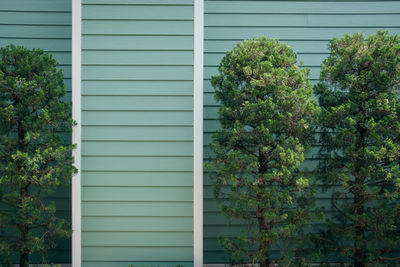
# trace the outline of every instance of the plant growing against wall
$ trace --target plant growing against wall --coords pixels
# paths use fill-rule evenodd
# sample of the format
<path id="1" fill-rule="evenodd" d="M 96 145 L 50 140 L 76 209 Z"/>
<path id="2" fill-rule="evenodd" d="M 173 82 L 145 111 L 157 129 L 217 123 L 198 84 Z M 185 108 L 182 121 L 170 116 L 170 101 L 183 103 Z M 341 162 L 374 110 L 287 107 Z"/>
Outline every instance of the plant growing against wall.
<path id="1" fill-rule="evenodd" d="M 215 156 L 210 167 L 217 173 L 213 179 L 216 196 L 224 201 L 222 207 L 223 214 L 229 218 L 238 218 L 247 224 L 247 229 L 236 238 L 225 238 L 222 245 L 230 255 L 232 261 L 242 259 L 255 263 L 259 263 L 261 267 L 269 266 L 273 261 L 271 254 L 273 246 L 282 245 L 280 252 L 293 250 L 288 241 L 296 236 L 304 225 L 314 216 L 310 207 L 313 197 L 310 180 L 296 172 L 300 164 L 305 158 L 305 154 L 310 145 L 310 138 L 312 131 L 312 125 L 320 109 L 313 98 L 311 84 L 309 80 L 309 71 L 305 69 L 301 70 L 296 66 L 297 56 L 289 46 L 267 38 L 262 37 L 240 43 L 223 58 L 219 66 L 219 75 L 212 78 L 212 84 L 216 91 L 215 99 L 221 103 L 218 117 L 221 127 L 214 136 L 212 146 Z"/>
<path id="2" fill-rule="evenodd" d="M 338 251 L 345 262 L 351 259 L 356 267 L 381 262 L 400 259 L 391 258 L 390 251 L 400 246 L 399 224 L 400 210 L 399 200 L 400 178 L 400 101 L 399 97 L 400 81 L 400 36 L 391 36 L 386 32 L 380 31 L 366 39 L 363 34 L 346 35 L 342 38 L 334 39 L 330 42 L 331 55 L 322 63 L 321 82 L 315 87 L 322 109 L 320 124 L 322 132 L 319 171 L 324 185 L 332 191 L 332 208 L 337 214 L 329 220 L 329 230 L 325 233 L 324 244 L 328 251 Z"/>
<path id="3" fill-rule="evenodd" d="M 73 124 L 71 117 L 71 104 L 62 102 L 61 98 L 65 96 L 65 89 L 62 72 L 56 68 L 57 62 L 39 49 L 29 50 L 22 47 L 9 46 L 0 49 L 0 206 L 0 225 L 2 229 L 0 240 L 0 252 L 6 253 L 11 252 L 18 252 L 20 257 L 19 266 L 28 266 L 30 255 L 35 252 L 45 252 L 49 247 L 54 247 L 56 238 L 70 236 L 69 224 L 55 216 L 56 204 L 45 202 L 44 197 L 62 185 L 68 185 L 75 169 L 72 164 L 71 150 L 74 146 L 68 145 L 59 133 L 70 131 Z"/>

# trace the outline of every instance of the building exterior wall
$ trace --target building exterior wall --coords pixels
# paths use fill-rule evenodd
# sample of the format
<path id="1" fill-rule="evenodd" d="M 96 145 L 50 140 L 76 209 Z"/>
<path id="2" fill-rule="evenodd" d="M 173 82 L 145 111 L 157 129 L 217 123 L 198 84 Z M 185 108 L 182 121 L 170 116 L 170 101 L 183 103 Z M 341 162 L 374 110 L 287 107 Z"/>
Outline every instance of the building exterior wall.
<path id="1" fill-rule="evenodd" d="M 216 119 L 219 106 L 214 99 L 214 90 L 211 86 L 210 81 L 211 76 L 217 74 L 217 67 L 225 52 L 230 50 L 240 41 L 264 35 L 270 38 L 275 38 L 290 45 L 298 55 L 298 59 L 304 62 L 303 66 L 311 69 L 311 82 L 316 83 L 319 77 L 320 64 L 328 55 L 327 42 L 335 37 L 339 37 L 346 33 L 363 32 L 368 35 L 374 33 L 379 29 L 386 29 L 392 34 L 400 34 L 400 1 L 260 1 L 225 1 L 205 0 L 204 57 L 204 140 L 205 147 L 204 156 L 205 160 L 210 157 L 210 151 L 207 145 L 211 140 L 212 135 L 218 127 Z M 221 214 L 219 206 L 213 198 L 212 190 L 206 173 L 205 172 L 204 189 L 204 263 L 228 263 L 222 249 L 217 240 L 219 235 L 234 235 L 242 229 L 241 222 L 233 221 L 230 227 L 226 227 L 227 222 Z M 330 201 L 327 195 L 320 194 L 318 203 L 330 210 Z M 317 164 L 315 158 L 311 152 L 303 165 L 312 168 Z M 318 147 L 313 147 L 313 153 L 317 151 Z"/>
<path id="2" fill-rule="evenodd" d="M 193 30 L 193 0 L 82 0 L 82 199 L 82 266 L 150 266 L 193 265 Z"/>
<path id="3" fill-rule="evenodd" d="M 63 71 L 67 93 L 66 98 L 67 102 L 71 100 L 71 0 L 0 0 L 0 47 L 12 44 L 19 46 L 24 46 L 30 48 L 40 48 L 52 54 L 54 58 L 58 61 L 60 67 Z M 71 220 L 71 199 L 70 188 L 61 188 L 55 195 L 48 198 L 56 202 L 57 210 L 56 215 Z M 49 261 L 56 263 L 67 263 L 71 262 L 71 244 L 70 240 L 66 240 L 59 243 L 56 249 L 49 251 Z M 41 260 L 41 255 L 33 255 L 32 260 L 36 261 Z"/>
<path id="4" fill-rule="evenodd" d="M 193 112 L 194 0 L 82 0 L 82 126 L 82 266 L 169 266 L 174 265 L 193 266 L 193 212 L 193 187 Z M 239 41 L 264 35 L 287 43 L 298 53 L 305 66 L 311 69 L 311 79 L 314 84 L 318 81 L 320 63 L 328 56 L 328 40 L 346 33 L 363 32 L 370 35 L 380 29 L 387 29 L 391 33 L 400 35 L 400 1 L 329 1 L 205 0 L 204 55 L 204 136 L 205 161 L 211 156 L 208 146 L 212 135 L 218 127 L 216 116 L 219 106 L 213 98 L 213 89 L 210 84 L 211 76 L 217 74 L 217 67 L 225 52 L 232 49 Z M 67 92 L 67 100 L 71 100 L 71 0 L 0 0 L 0 46 L 11 44 L 41 48 L 53 54 L 63 70 Z M 228 227 L 213 196 L 209 180 L 205 172 L 204 189 L 204 263 L 228 263 L 217 240 L 218 235 L 234 235 L 242 228 L 241 222 L 235 221 Z M 52 199 L 56 199 L 59 215 L 71 219 L 70 189 L 62 189 Z M 51 263 L 71 263 L 70 241 L 65 241 L 49 254 Z M 329 208 L 329 196 L 320 195 L 319 204 Z M 311 152 L 304 166 L 314 167 L 316 162 Z"/>

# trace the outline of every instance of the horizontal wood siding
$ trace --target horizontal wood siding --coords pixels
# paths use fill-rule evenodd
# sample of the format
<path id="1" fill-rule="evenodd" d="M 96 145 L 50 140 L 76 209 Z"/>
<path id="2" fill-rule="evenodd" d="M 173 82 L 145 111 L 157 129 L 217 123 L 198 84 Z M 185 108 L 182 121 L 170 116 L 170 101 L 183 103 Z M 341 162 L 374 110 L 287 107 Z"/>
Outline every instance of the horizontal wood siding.
<path id="1" fill-rule="evenodd" d="M 71 22 L 72 18 L 71 11 L 71 0 L 0 0 L 0 47 L 12 44 L 19 46 L 24 46 L 30 48 L 40 48 L 52 54 L 59 64 L 59 68 L 63 70 L 64 77 L 67 93 L 66 100 L 71 101 Z M 57 209 L 57 215 L 71 221 L 71 199 L 70 188 L 62 188 L 56 193 L 54 197 L 49 197 L 48 200 L 55 201 Z M 71 244 L 70 240 L 66 240 L 59 243 L 57 248 L 49 251 L 49 262 L 58 263 L 71 263 Z M 41 262 L 41 255 L 33 255 L 31 259 L 35 262 Z"/>
<path id="2" fill-rule="evenodd" d="M 133 0 L 82 0 L 82 7 L 82 262 L 83 266 L 150 266 L 193 265 L 193 0 L 151 0 L 147 1 Z"/>
<path id="3" fill-rule="evenodd" d="M 328 55 L 327 42 L 334 37 L 339 37 L 346 33 L 363 32 L 368 35 L 374 33 L 379 29 L 385 29 L 394 34 L 400 34 L 400 1 L 240 1 L 223 1 L 205 0 L 204 79 L 204 125 L 205 161 L 210 155 L 209 144 L 212 135 L 218 127 L 216 119 L 219 106 L 214 99 L 214 90 L 210 83 L 211 76 L 217 74 L 217 67 L 225 52 L 230 50 L 240 41 L 264 35 L 271 38 L 275 38 L 290 45 L 298 55 L 299 61 L 303 61 L 303 66 L 311 69 L 311 79 L 313 83 L 317 82 L 319 77 L 319 66 Z M 227 263 L 223 251 L 217 240 L 218 235 L 235 235 L 241 228 L 241 222 L 233 220 L 231 228 L 226 226 L 226 221 L 221 214 L 219 206 L 213 199 L 211 187 L 206 173 L 205 172 L 204 203 L 204 257 L 205 263 Z M 316 161 L 312 158 L 318 148 L 314 148 L 312 153 L 307 156 L 307 160 L 303 165 L 312 168 L 316 166 Z M 319 194 L 319 205 L 330 208 L 330 201 L 326 194 Z"/>

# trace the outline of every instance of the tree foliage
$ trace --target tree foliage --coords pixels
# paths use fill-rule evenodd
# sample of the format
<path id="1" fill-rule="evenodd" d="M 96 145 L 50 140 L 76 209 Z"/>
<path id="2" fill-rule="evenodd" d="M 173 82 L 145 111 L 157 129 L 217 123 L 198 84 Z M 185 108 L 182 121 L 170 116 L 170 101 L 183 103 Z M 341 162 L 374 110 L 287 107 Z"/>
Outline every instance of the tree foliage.
<path id="1" fill-rule="evenodd" d="M 0 206 L 0 252 L 6 253 L 15 252 L 19 253 L 20 259 L 20 266 L 27 266 L 29 262 L 29 256 L 35 252 L 44 252 L 49 248 L 54 247 L 56 238 L 70 236 L 69 223 L 55 216 L 56 207 L 54 203 L 43 200 L 60 185 L 69 185 L 71 177 L 75 169 L 72 164 L 71 150 L 73 146 L 67 144 L 59 133 L 70 131 L 73 124 L 71 117 L 71 105 L 60 100 L 65 96 L 65 89 L 62 72 L 56 68 L 57 62 L 49 55 L 38 49 L 29 50 L 22 47 L 9 46 L 0 49 Z"/>
<path id="2" fill-rule="evenodd" d="M 322 133 L 321 139 L 322 147 L 320 154 L 319 175 L 324 184 L 332 192 L 332 207 L 337 215 L 329 220 L 329 229 L 324 236 L 326 252 L 337 252 L 344 262 L 353 261 L 355 266 L 364 266 L 368 263 L 378 264 L 380 262 L 400 261 L 389 253 L 395 248 L 399 249 L 399 230 L 400 207 L 399 203 L 400 175 L 400 103 L 399 95 L 400 83 L 400 36 L 391 36 L 386 32 L 380 31 L 366 39 L 363 34 L 346 35 L 342 38 L 331 40 L 330 45 L 331 55 L 322 63 L 321 81 L 316 88 L 322 110 L 320 122 Z"/>
<path id="3" fill-rule="evenodd" d="M 239 219 L 247 224 L 247 229 L 236 239 L 226 238 L 221 242 L 233 261 L 248 261 L 267 266 L 272 263 L 272 250 L 280 248 L 281 253 L 293 251 L 288 241 L 296 236 L 313 215 L 309 206 L 313 194 L 310 179 L 301 175 L 296 171 L 305 158 L 305 154 L 310 145 L 312 125 L 319 111 L 312 94 L 312 88 L 309 78 L 309 70 L 305 69 L 300 70 L 296 64 L 297 56 L 289 46 L 267 38 L 263 37 L 239 43 L 232 51 L 226 53 L 219 66 L 219 75 L 212 78 L 212 84 L 216 91 L 215 97 L 221 104 L 218 117 L 221 127 L 213 137 L 212 147 L 215 154 L 210 168 L 217 173 L 213 179 L 215 195 L 223 201 L 222 209 L 225 216 Z"/>

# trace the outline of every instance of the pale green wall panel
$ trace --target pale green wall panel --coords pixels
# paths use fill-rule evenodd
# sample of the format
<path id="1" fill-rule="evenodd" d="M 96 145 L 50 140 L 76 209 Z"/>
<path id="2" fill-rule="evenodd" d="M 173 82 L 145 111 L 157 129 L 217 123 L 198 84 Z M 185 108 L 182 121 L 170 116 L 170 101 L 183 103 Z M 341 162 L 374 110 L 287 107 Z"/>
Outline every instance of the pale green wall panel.
<path id="1" fill-rule="evenodd" d="M 122 142 L 114 141 L 84 141 L 84 150 L 82 150 L 82 156 L 110 156 L 114 155 L 129 156 L 152 156 L 156 155 L 161 156 L 186 156 L 190 157 L 193 155 L 193 151 L 192 142 L 180 141 L 182 142 L 168 141 L 160 141 L 156 142 L 152 141 L 120 141 Z"/>
<path id="2" fill-rule="evenodd" d="M 310 68 L 310 75 L 312 83 L 317 83 L 319 76 L 319 66 L 328 55 L 328 43 L 331 38 L 341 36 L 346 33 L 363 32 L 368 35 L 374 33 L 379 29 L 385 29 L 394 34 L 400 34 L 400 1 L 269 1 L 265 0 L 253 1 L 236 0 L 232 1 L 205 0 L 204 37 L 204 154 L 205 161 L 211 156 L 211 151 L 208 146 L 212 135 L 219 127 L 218 122 L 216 121 L 219 105 L 214 99 L 214 90 L 210 84 L 211 76 L 217 74 L 217 68 L 226 51 L 231 50 L 239 41 L 265 35 L 271 38 L 275 38 L 290 45 L 298 55 L 298 60 L 303 62 L 303 66 Z M 219 205 L 213 198 L 212 190 L 208 176 L 206 171 L 204 179 L 204 263 L 227 263 L 222 247 L 218 243 L 217 238 L 220 234 L 233 235 L 241 229 L 242 225 L 240 221 L 233 220 L 230 227 L 227 227 L 227 221 L 221 214 Z M 319 147 L 314 147 L 308 155 L 302 167 L 311 169 L 316 167 L 316 161 L 311 158 Z M 330 209 L 330 200 L 327 193 L 318 195 L 318 206 L 324 206 Z M 328 216 L 332 215 L 328 211 Z"/>
<path id="3" fill-rule="evenodd" d="M 135 95 L 143 95 L 147 96 L 151 95 L 158 96 L 162 95 L 163 96 L 179 95 L 184 96 L 191 96 L 194 94 L 186 89 L 190 87 L 193 88 L 193 81 L 160 81 L 153 80 L 149 81 L 82 81 L 82 95 L 122 95 L 126 96 Z"/>
<path id="4" fill-rule="evenodd" d="M 115 186 L 111 187 L 87 186 L 82 187 L 82 197 L 83 201 L 158 201 L 162 202 L 175 201 L 188 202 L 192 201 L 192 187 L 190 186 L 183 187 L 183 186 L 178 187 L 150 186 L 152 187 L 134 186 Z"/>
<path id="5" fill-rule="evenodd" d="M 251 14 L 255 13 L 270 14 L 316 14 L 351 14 L 355 13 L 370 14 L 383 13 L 381 14 L 392 13 L 397 14 L 400 7 L 400 2 L 396 1 L 381 1 L 359 0 L 352 1 L 344 0 L 334 1 L 312 0 L 298 1 L 294 0 L 282 1 L 272 1 L 266 0 L 245 1 L 235 0 L 231 1 L 205 0 L 206 3 L 205 8 L 205 14 L 220 13 L 226 13 Z"/>
<path id="6" fill-rule="evenodd" d="M 167 81 L 171 80 L 174 81 L 178 80 L 185 81 L 190 81 L 193 74 L 193 67 L 181 66 L 167 66 L 163 65 L 159 66 L 150 66 L 146 65 L 138 66 L 129 66 L 123 65 L 119 66 L 111 65 L 104 65 L 100 66 L 82 66 L 82 80 L 94 80 L 99 81 L 104 80 L 108 81 L 117 80 L 117 81 L 124 80 L 158 80 Z"/>
<path id="7" fill-rule="evenodd" d="M 0 24 L 10 24 L 16 18 L 14 17 L 18 17 L 18 24 L 40 25 L 59 26 L 71 26 L 71 12 L 66 13 L 54 12 L 55 13 L 45 12 L 40 12 L 18 11 L 19 12 L 11 11 L 0 11 Z"/>
<path id="8" fill-rule="evenodd" d="M 84 0 L 82 8 L 82 222 L 82 266 L 150 266 L 193 265 L 193 0 L 163 0 L 141 1 L 137 0 Z"/>
<path id="9" fill-rule="evenodd" d="M 174 261 L 185 261 L 189 262 L 193 260 L 193 248 L 186 246 L 180 246 L 176 247 L 168 246 L 163 247 L 161 246 L 148 247 L 140 246 L 132 246 L 118 247 L 114 245 L 109 247 L 103 246 L 89 246 L 85 248 L 84 253 L 83 266 L 86 266 L 85 262 L 91 262 L 95 261 L 102 262 L 107 261 L 109 265 L 107 266 L 114 266 L 114 263 L 121 261 L 129 261 L 130 263 L 141 262 L 145 262 L 148 258 L 149 260 L 159 262 L 157 266 L 170 266 L 169 262 Z M 140 266 L 149 266 L 148 264 Z"/>
<path id="10" fill-rule="evenodd" d="M 96 4 L 112 6 L 115 5 L 132 6 L 130 5 L 139 6 L 143 5 L 148 6 L 193 6 L 193 1 L 189 0 L 111 0 L 113 1 L 107 0 L 85 0 L 84 4 L 89 5 L 98 5 Z"/>
<path id="11" fill-rule="evenodd" d="M 1 4 L 1 10 L 10 11 L 15 11 L 19 12 L 23 11 L 36 12 L 63 12 L 61 13 L 67 12 L 71 13 L 71 1 L 63 0 L 35 0 L 34 4 L 32 4 L 32 0 L 3 0 Z M 68 19 L 71 21 L 72 16 Z"/>
<path id="12" fill-rule="evenodd" d="M 150 126 L 148 127 L 157 126 L 189 126 L 193 125 L 193 112 L 185 111 L 82 111 L 82 122 L 83 126 L 94 125 L 98 126 L 100 125 L 105 126 L 109 125 L 118 126 Z"/>
<path id="13" fill-rule="evenodd" d="M 94 262 L 88 261 L 83 264 L 87 267 L 109 267 L 111 263 L 113 267 L 130 267 L 132 263 L 130 262 L 132 261 L 117 261 L 119 262 L 113 261 L 109 262 L 105 261 L 101 262 Z M 173 266 L 191 267 L 194 265 L 190 262 L 185 262 L 171 261 L 167 262 L 163 261 L 163 263 L 164 263 L 170 267 Z M 154 261 L 153 262 L 145 261 L 139 262 L 135 261 L 135 265 L 133 266 L 160 266 L 160 262 Z"/>
<path id="14" fill-rule="evenodd" d="M 105 21 L 101 20 L 88 20 L 83 24 L 82 31 L 86 34 L 104 34 L 117 35 L 121 34 L 126 35 L 130 34 L 133 35 L 155 35 L 159 34 L 166 35 L 193 35 L 193 21 L 172 21 L 168 20 L 162 21 L 150 21 L 146 20 L 142 21 L 118 20 L 109 20 Z"/>
<path id="15" fill-rule="evenodd" d="M 334 17 L 327 16 L 327 14 L 289 14 L 285 16 L 281 14 L 269 14 L 266 16 L 263 14 L 208 14 L 205 26 L 222 26 L 232 25 L 244 27 L 266 27 L 265 24 L 269 27 L 283 27 L 297 25 L 297 27 L 327 27 L 325 26 L 347 27 L 350 23 L 352 27 L 387 27 L 400 26 L 397 14 L 369 14 L 369 16 L 353 14 L 339 14 Z"/>
<path id="16" fill-rule="evenodd" d="M 131 217 L 125 218 L 124 222 L 108 217 L 87 217 L 82 220 L 82 229 L 86 230 L 110 232 L 116 231 L 127 232 L 178 232 L 183 233 L 192 231 L 192 227 L 193 219 L 189 217 L 184 217 L 177 220 L 173 217 L 159 217 L 156 221 L 152 218 L 148 217 Z"/>
<path id="17" fill-rule="evenodd" d="M 182 20 L 193 21 L 193 5 L 166 6 L 152 5 L 153 6 L 145 5 L 92 5 L 85 8 L 83 15 L 86 19 L 102 19 L 100 20 L 108 19 L 112 19 L 121 20 L 125 19 L 130 20 L 152 19 L 159 20 L 161 19 L 166 20 Z"/>
<path id="18" fill-rule="evenodd" d="M 189 126 L 182 126 L 170 127 L 166 128 L 162 126 L 158 126 L 148 127 L 144 128 L 139 126 L 138 127 L 112 126 L 113 127 L 105 126 L 84 126 L 82 137 L 83 141 L 101 141 L 105 140 L 110 141 L 128 141 L 132 140 L 141 141 L 192 141 L 193 137 L 193 129 L 191 125 Z"/>
<path id="19" fill-rule="evenodd" d="M 71 38 L 72 31 L 70 26 L 59 26 L 55 27 L 47 25 L 0 25 L 0 32 L 7 37 L 18 38 L 23 35 L 26 38 L 47 38 L 50 34 L 54 38 L 58 38 L 67 39 Z"/>
<path id="20" fill-rule="evenodd" d="M 381 29 L 392 31 L 396 31 L 397 27 L 372 27 L 368 28 L 358 27 L 349 27 L 344 29 L 340 28 L 311 28 L 305 27 L 303 28 L 299 27 L 287 28 L 283 30 L 279 27 L 241 27 L 236 28 L 223 26 L 225 27 L 210 27 L 205 33 L 205 39 L 230 39 L 239 40 L 249 38 L 249 36 L 253 36 L 266 35 L 272 38 L 286 40 L 286 39 L 295 40 L 299 39 L 318 40 L 329 40 L 337 36 L 341 36 L 344 32 L 349 33 L 364 32 L 367 34 L 372 34 Z"/>
<path id="21" fill-rule="evenodd" d="M 193 56 L 194 56 L 192 51 L 121 51 L 115 50 L 113 51 L 102 51 L 101 54 L 97 51 L 84 51 L 82 54 L 83 62 L 85 62 L 85 65 L 111 65 L 115 64 L 122 65 L 160 65 L 177 66 L 181 65 L 188 66 L 193 66 Z"/>
<path id="22" fill-rule="evenodd" d="M 165 51 L 173 51 L 177 50 L 182 51 L 193 51 L 193 36 L 187 35 L 178 36 L 158 35 L 145 35 L 141 36 L 131 35 L 121 35 L 117 37 L 110 35 L 87 35 L 83 34 L 82 39 L 82 47 L 83 51 L 94 49 L 105 51 L 108 50 L 131 50 L 146 51 L 150 50 Z"/>
<path id="23" fill-rule="evenodd" d="M 90 172 L 86 173 L 84 184 L 81 185 L 84 186 L 140 186 L 144 187 L 148 186 L 171 187 L 182 187 L 187 186 L 189 187 L 193 185 L 192 175 L 191 171 L 183 171 L 161 172 L 152 171 L 140 172 L 139 171 L 131 172 L 128 171 L 124 172 L 119 171 L 113 172 L 98 172 Z"/>
<path id="24" fill-rule="evenodd" d="M 115 111 L 126 110 L 130 111 L 135 110 L 147 110 L 152 111 L 156 110 L 167 111 L 193 111 L 193 96 L 179 96 L 175 95 L 171 96 L 139 96 L 135 95 L 113 96 L 96 96 L 92 95 L 90 96 L 82 96 L 82 110 L 98 110 L 101 105 L 101 110 L 106 110 Z"/>
<path id="25" fill-rule="evenodd" d="M 71 0 L 0 0 L 0 47 L 12 44 L 19 46 L 24 46 L 30 48 L 40 48 L 52 54 L 59 64 L 59 68 L 63 70 L 67 92 L 66 100 L 71 101 L 71 23 L 72 19 L 71 8 Z M 71 218 L 71 196 L 69 188 L 61 188 L 54 196 L 47 199 L 55 201 L 57 209 L 57 215 L 70 220 Z M 49 262 L 58 263 L 71 263 L 71 244 L 70 240 L 65 240 L 60 242 L 55 250 L 49 251 Z M 39 255 L 35 255 L 30 258 L 38 263 L 41 258 Z"/>
<path id="26" fill-rule="evenodd" d="M 125 218 L 138 217 L 148 217 L 148 218 L 156 221 L 160 217 L 171 217 L 178 220 L 181 218 L 193 218 L 193 203 L 189 202 L 175 202 L 177 201 L 169 202 L 164 201 L 162 202 L 142 202 L 134 201 L 130 202 L 124 201 L 117 202 L 103 201 L 84 201 L 82 204 L 82 214 L 84 214 L 83 219 L 93 217 L 119 217 L 114 219 L 119 219 L 121 223 L 128 225 L 130 221 L 125 221 Z M 90 231 L 90 225 L 88 225 L 86 231 Z M 92 224 L 95 224 L 94 220 Z"/>
<path id="27" fill-rule="evenodd" d="M 88 232 L 84 237 L 82 241 L 82 245 L 87 246 L 103 246 L 107 247 L 122 246 L 149 247 L 186 247 L 188 243 L 193 243 L 193 235 L 191 231 L 183 232 L 182 231 L 178 232 L 168 231 L 170 232 L 163 232 L 157 231 L 148 233 L 143 231 L 139 231 L 137 232 L 102 232 L 98 233 L 94 232 Z"/>
<path id="28" fill-rule="evenodd" d="M 191 171 L 193 167 L 193 161 L 192 157 L 188 157 L 168 156 L 165 157 L 161 156 L 119 156 L 114 155 L 112 156 L 82 156 L 82 171 Z"/>

